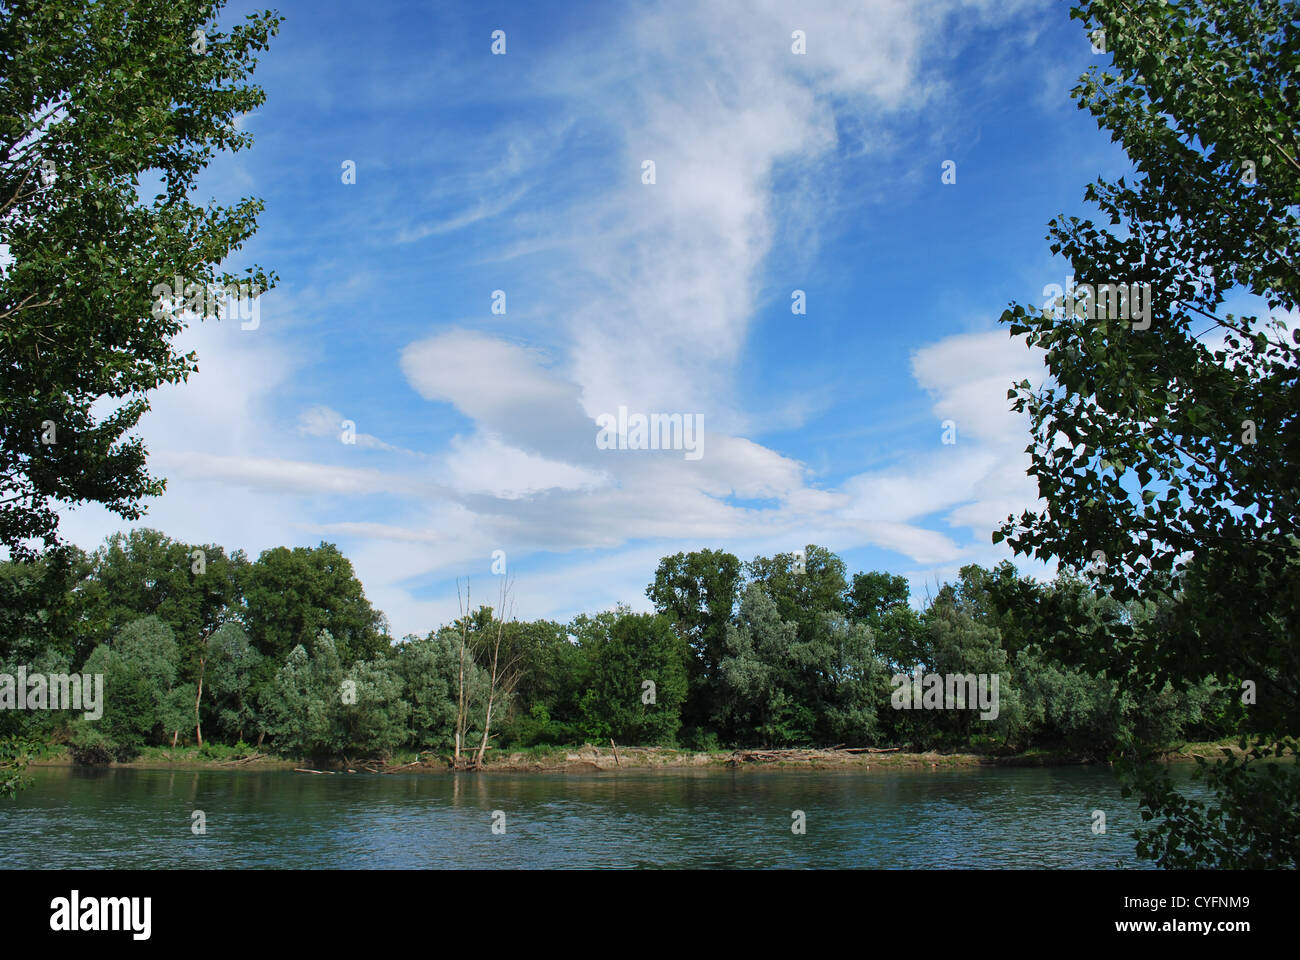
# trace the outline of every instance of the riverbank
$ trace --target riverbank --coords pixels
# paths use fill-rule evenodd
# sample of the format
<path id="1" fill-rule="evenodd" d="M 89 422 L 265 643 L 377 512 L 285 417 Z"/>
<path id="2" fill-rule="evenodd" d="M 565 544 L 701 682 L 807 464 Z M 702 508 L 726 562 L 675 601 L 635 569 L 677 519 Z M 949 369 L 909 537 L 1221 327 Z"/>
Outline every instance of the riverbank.
<path id="1" fill-rule="evenodd" d="M 896 749 L 759 749 L 696 751 L 663 747 L 584 746 L 578 747 L 538 747 L 502 753 L 485 759 L 482 772 L 592 772 L 628 769 L 687 769 L 711 767 L 741 767 L 751 769 L 874 769 L 997 766 L 1017 767 L 1086 765 L 1106 762 L 1065 752 L 1036 749 L 1015 754 L 943 753 L 935 751 L 906 753 Z M 356 773 L 450 773 L 450 756 L 399 754 L 387 760 L 341 760 L 329 763 L 281 758 L 254 750 L 239 751 L 234 748 L 148 747 L 133 761 L 115 762 L 107 766 L 143 769 L 234 769 L 289 770 L 309 775 L 330 775 Z M 1186 743 L 1165 755 L 1170 762 L 1222 756 L 1222 748 L 1235 748 L 1233 741 Z M 76 766 L 65 749 L 55 748 L 30 762 L 32 766 Z"/>

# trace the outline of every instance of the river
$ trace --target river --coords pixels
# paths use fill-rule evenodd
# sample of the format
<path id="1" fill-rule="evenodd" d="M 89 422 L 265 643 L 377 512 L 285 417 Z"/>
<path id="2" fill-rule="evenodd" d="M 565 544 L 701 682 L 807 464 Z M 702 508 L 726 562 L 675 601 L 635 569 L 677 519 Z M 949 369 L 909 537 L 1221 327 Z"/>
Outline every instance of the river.
<path id="1" fill-rule="evenodd" d="M 35 783 L 13 800 L 0 800 L 0 860 L 5 867 L 66 869 L 237 868 L 1081 868 L 1141 867 L 1130 835 L 1140 818 L 1107 767 L 973 768 L 874 770 L 725 769 L 583 773 L 314 775 L 283 771 L 46 767 L 32 769 Z M 1106 813 L 1105 833 L 1093 833 L 1095 809 Z M 805 833 L 795 834 L 796 812 L 802 810 Z M 195 834 L 200 810 L 206 833 Z"/>

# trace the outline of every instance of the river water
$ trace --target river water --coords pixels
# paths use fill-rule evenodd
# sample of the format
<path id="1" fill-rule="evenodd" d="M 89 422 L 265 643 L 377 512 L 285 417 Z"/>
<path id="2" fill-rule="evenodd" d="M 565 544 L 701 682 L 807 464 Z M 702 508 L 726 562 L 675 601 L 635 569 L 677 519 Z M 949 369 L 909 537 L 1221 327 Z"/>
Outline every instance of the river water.
<path id="1" fill-rule="evenodd" d="M 187 868 L 1081 868 L 1140 867 L 1131 835 L 1140 818 L 1107 767 L 820 770 L 726 769 L 538 774 L 469 774 L 315 775 L 283 771 L 166 770 L 50 767 L 31 770 L 36 783 L 13 800 L 0 799 L 0 862 L 5 868 L 110 869 Z M 1105 833 L 1093 832 L 1095 810 L 1106 813 Z M 802 810 L 805 833 L 795 834 L 796 812 Z M 207 833 L 195 834 L 200 810 Z"/>

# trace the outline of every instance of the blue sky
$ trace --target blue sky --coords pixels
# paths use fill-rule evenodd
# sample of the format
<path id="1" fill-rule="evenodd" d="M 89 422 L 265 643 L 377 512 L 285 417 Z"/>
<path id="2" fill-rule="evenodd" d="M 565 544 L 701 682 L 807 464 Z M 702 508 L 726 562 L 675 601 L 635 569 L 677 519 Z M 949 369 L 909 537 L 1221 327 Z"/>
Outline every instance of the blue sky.
<path id="1" fill-rule="evenodd" d="M 1055 214 L 1081 214 L 1085 183 L 1127 172 L 1126 158 L 1067 93 L 1096 55 L 1065 4 L 1034 0 L 810 3 L 354 3 L 284 0 L 286 22 L 256 71 L 268 102 L 239 123 L 256 137 L 253 149 L 217 159 L 199 183 L 201 199 L 264 198 L 258 234 L 230 264 L 258 263 L 278 273 L 281 286 L 261 299 L 255 331 L 228 320 L 192 326 L 180 343 L 199 352 L 200 374 L 158 392 L 140 431 L 168 488 L 142 522 L 182 539 L 248 550 L 334 541 L 353 561 L 371 600 L 389 615 L 395 635 L 429 630 L 456 614 L 455 577 L 472 576 L 477 599 L 493 598 L 492 551 L 505 550 L 520 618 L 561 618 L 626 602 L 639 610 L 659 556 L 717 546 L 747 559 L 818 542 L 842 555 L 852 570 L 883 569 L 908 575 L 918 595 L 968 562 L 992 563 L 1009 555 L 989 538 L 1000 519 L 1033 503 L 1036 487 L 1025 475 L 1028 423 L 1008 411 L 1008 384 L 1042 377 L 1041 362 L 995 322 L 1010 300 L 1034 304 L 1069 272 L 1043 239 Z M 704 452 L 597 449 L 596 417 L 618 410 L 703 415 Z M 123 524 L 98 507 L 68 511 L 63 534 L 89 548 Z M 232 3 L 220 19 L 227 26 L 258 6 Z M 806 291 L 807 315 L 791 313 L 792 290 Z M 491 54 L 492 31 L 505 30 L 506 55 Z M 340 442 L 342 420 L 356 422 L 357 443 Z M 804 30 L 807 54 L 792 54 L 792 31 Z M 655 161 L 656 183 L 642 183 L 642 161 Z M 492 314 L 494 290 L 506 292 L 506 313 Z M 956 422 L 956 444 L 941 443 L 946 419 Z M 356 184 L 342 183 L 342 164 L 356 162 Z M 956 162 L 956 184 L 941 182 L 946 160 Z"/>

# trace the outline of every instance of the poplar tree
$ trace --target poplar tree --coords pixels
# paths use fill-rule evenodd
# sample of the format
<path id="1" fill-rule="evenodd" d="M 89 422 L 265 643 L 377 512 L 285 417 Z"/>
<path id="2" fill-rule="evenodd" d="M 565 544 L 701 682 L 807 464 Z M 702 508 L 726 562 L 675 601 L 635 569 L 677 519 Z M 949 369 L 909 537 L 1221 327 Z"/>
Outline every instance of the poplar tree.
<path id="1" fill-rule="evenodd" d="M 1141 696 L 1155 698 L 1168 682 L 1187 686 L 1213 674 L 1241 699 L 1239 751 L 1203 770 L 1214 796 L 1208 803 L 1189 801 L 1152 767 L 1139 767 L 1134 784 L 1152 829 L 1141 834 L 1138 850 L 1166 866 L 1295 866 L 1300 843 L 1300 780 L 1293 765 L 1267 762 L 1296 754 L 1293 724 L 1300 711 L 1300 546 L 1296 531 L 1300 460 L 1300 343 L 1279 314 L 1295 311 L 1300 294 L 1300 7 L 1285 0 L 1092 0 L 1071 10 L 1108 63 L 1085 73 L 1072 95 L 1129 154 L 1134 175 L 1090 184 L 1083 195 L 1101 212 L 1103 223 L 1063 215 L 1050 225 L 1051 250 L 1067 258 L 1079 284 L 1151 285 L 1150 315 L 1139 324 L 1104 309 L 1069 312 L 1064 304 L 1014 305 L 1001 316 L 1012 334 L 1044 350 L 1050 377 L 1038 386 L 1022 380 L 1008 395 L 1032 423 L 1031 468 L 1046 506 L 1009 519 L 995 536 L 1023 554 L 1059 560 L 1094 577 L 1097 587 L 1123 603 L 1147 601 L 1168 610 L 1140 632 L 1124 617 L 1075 626 L 1061 649 L 1079 662 L 1108 669 Z M 1266 309 L 1247 317 L 1225 309 L 1229 297 L 1254 293 Z"/>
<path id="2" fill-rule="evenodd" d="M 264 103 L 264 91 L 246 82 L 282 20 L 267 10 L 223 32 L 214 21 L 225 0 L 1 0 L 0 5 L 0 543 L 18 557 L 30 556 L 32 539 L 57 544 L 57 502 L 98 502 L 128 521 L 142 516 L 142 499 L 162 493 L 164 481 L 149 475 L 142 441 L 130 433 L 149 406 L 149 390 L 183 380 L 198 368 L 195 353 L 182 354 L 172 345 L 188 316 L 169 297 L 163 310 L 154 289 L 180 281 L 181 291 L 201 302 L 200 314 L 215 315 L 216 287 L 266 291 L 276 278 L 253 266 L 237 278 L 221 265 L 252 236 L 263 203 L 251 197 L 227 206 L 195 197 L 195 180 L 217 153 L 249 147 L 252 136 L 237 129 L 238 118 Z M 150 199 L 140 193 L 157 179 L 160 192 Z"/>

